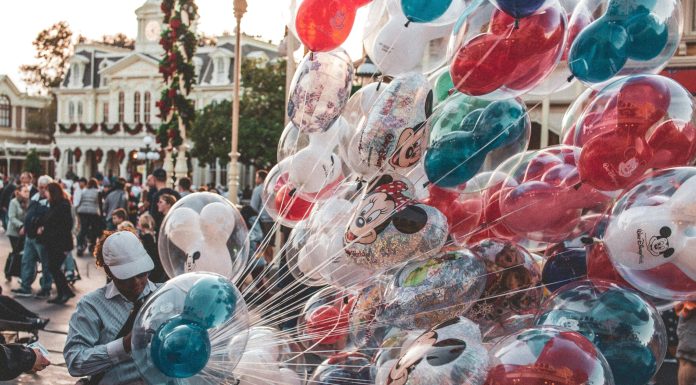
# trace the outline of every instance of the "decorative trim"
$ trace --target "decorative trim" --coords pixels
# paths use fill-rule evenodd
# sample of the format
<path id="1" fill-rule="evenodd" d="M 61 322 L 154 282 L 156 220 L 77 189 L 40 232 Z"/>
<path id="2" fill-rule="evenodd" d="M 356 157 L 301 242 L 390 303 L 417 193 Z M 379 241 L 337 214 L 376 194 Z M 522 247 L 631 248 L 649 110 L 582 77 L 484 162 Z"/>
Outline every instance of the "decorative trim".
<path id="1" fill-rule="evenodd" d="M 106 124 L 102 124 L 101 126 L 102 132 L 106 133 L 108 135 L 113 135 L 119 132 L 120 132 L 122 123 L 115 123 L 111 128 Z"/>

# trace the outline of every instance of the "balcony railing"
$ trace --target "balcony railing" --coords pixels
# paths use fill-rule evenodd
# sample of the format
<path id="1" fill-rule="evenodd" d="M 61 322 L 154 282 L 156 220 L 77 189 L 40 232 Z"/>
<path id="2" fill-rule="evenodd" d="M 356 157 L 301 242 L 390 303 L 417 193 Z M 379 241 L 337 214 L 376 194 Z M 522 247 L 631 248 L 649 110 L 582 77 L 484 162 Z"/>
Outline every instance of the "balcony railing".
<path id="1" fill-rule="evenodd" d="M 133 124 L 123 123 L 95 123 L 91 124 L 77 123 L 65 124 L 61 123 L 57 123 L 57 133 L 70 135 L 73 134 L 89 134 L 102 133 L 108 135 L 114 135 L 122 132 L 129 135 L 138 135 L 143 133 L 156 134 L 157 130 L 157 126 L 149 123 L 137 123 Z"/>

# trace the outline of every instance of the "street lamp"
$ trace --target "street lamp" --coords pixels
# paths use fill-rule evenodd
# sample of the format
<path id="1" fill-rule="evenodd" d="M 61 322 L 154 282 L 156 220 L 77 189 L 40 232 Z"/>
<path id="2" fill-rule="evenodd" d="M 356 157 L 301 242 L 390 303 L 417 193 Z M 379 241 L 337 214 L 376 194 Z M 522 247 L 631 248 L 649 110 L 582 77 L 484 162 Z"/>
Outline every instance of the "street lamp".
<path id="1" fill-rule="evenodd" d="M 239 182 L 238 161 L 239 157 L 238 146 L 239 114 L 239 104 L 241 69 L 242 56 L 241 53 L 241 20 L 247 9 L 247 0 L 234 0 L 234 13 L 236 20 L 236 39 L 234 63 L 233 96 L 232 121 L 232 131 L 230 160 L 229 181 L 229 199 L 233 204 L 238 204 L 238 194 Z"/>
<path id="2" fill-rule="evenodd" d="M 147 177 L 151 161 L 156 161 L 160 159 L 160 152 L 156 151 L 153 145 L 154 139 L 150 135 L 146 135 L 143 139 L 144 147 L 140 149 L 136 155 L 136 159 L 146 162 L 145 175 Z"/>

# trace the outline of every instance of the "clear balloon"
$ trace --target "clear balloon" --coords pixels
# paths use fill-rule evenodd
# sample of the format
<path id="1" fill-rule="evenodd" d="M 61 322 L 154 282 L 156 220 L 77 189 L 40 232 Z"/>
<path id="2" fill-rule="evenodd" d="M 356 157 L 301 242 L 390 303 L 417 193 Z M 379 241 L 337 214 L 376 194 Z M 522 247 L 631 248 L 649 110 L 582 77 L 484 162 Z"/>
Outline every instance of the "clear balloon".
<path id="1" fill-rule="evenodd" d="M 220 274 L 234 281 L 240 279 L 248 260 L 248 230 L 241 214 L 227 199 L 217 194 L 202 192 L 189 194 L 175 203 L 162 223 L 158 244 L 159 255 L 164 269 L 170 278 L 189 272 L 212 272 Z"/>
<path id="2" fill-rule="evenodd" d="M 451 318 L 462 315 L 479 299 L 486 286 L 486 267 L 483 261 L 467 249 L 460 249 L 453 251 L 447 251 L 425 261 L 410 262 L 396 272 L 384 296 L 385 306 L 378 312 L 377 319 L 382 323 L 406 329 L 424 329 L 432 327 Z"/>
<path id="3" fill-rule="evenodd" d="M 490 351 L 492 364 L 485 385 L 506 385 L 512 383 L 522 385 L 534 385 L 548 383 L 554 383 L 566 385 L 583 385 L 587 384 L 608 385 L 614 384 L 611 371 L 605 359 L 596 347 L 586 338 L 582 334 L 572 331 L 545 326 L 522 330 L 499 341 Z"/>
<path id="4" fill-rule="evenodd" d="M 415 72 L 393 80 L 375 102 L 363 123 L 351 142 L 348 154 L 350 164 L 360 175 L 369 178 L 379 173 L 395 171 L 404 173 L 417 165 L 425 149 L 429 126 L 428 119 L 432 113 L 432 91 L 426 77 Z"/>
<path id="5" fill-rule="evenodd" d="M 696 117 L 694 113 L 694 101 L 690 93 L 675 81 L 659 75 L 637 75 L 623 78 L 602 89 L 585 110 L 575 128 L 575 145 L 583 147 L 577 163 L 582 181 L 602 190 L 609 191 L 623 189 L 646 173 L 651 168 L 664 168 L 691 164 L 696 158 Z"/>
<path id="6" fill-rule="evenodd" d="M 537 324 L 566 328 L 580 333 L 593 343 L 606 359 L 611 369 L 615 385 L 647 385 L 659 368 L 667 350 L 666 330 L 661 317 L 657 310 L 637 293 L 610 282 L 585 280 L 566 285 L 545 302 L 537 319 Z"/>
<path id="7" fill-rule="evenodd" d="M 237 385 L 303 385 L 307 379 L 307 365 L 304 359 L 303 348 L 291 341 L 279 330 L 269 327 L 257 327 L 249 328 L 248 339 L 244 353 L 234 371 Z"/>
<path id="8" fill-rule="evenodd" d="M 510 317 L 519 315 L 535 313 L 541 303 L 543 295 L 543 289 L 541 285 L 541 278 L 540 267 L 526 249 L 509 241 L 505 241 L 497 239 L 487 239 L 480 242 L 470 247 L 471 252 L 484 262 L 486 271 L 483 277 L 486 281 L 485 290 L 481 296 L 481 300 L 474 302 L 466 316 L 481 326 L 484 333 L 498 325 L 504 325 Z"/>
<path id="9" fill-rule="evenodd" d="M 591 88 L 588 88 L 582 92 L 568 108 L 564 114 L 561 124 L 561 143 L 567 145 L 573 145 L 575 138 L 575 128 L 585 110 L 597 94 L 597 91 Z"/>
<path id="10" fill-rule="evenodd" d="M 532 15 L 541 9 L 548 1 L 546 0 L 491 0 L 498 8 L 507 14 L 517 19 L 527 17 Z"/>
<path id="11" fill-rule="evenodd" d="M 463 14 L 454 33 L 453 58 L 450 67 L 450 72 L 454 85 L 460 92 L 490 100 L 500 100 L 518 97 L 540 84 L 555 68 L 562 56 L 567 24 L 565 12 L 557 1 L 551 2 L 547 7 L 535 14 L 521 19 L 516 19 L 497 9 L 492 3 L 483 1 L 472 10 Z"/>
<path id="12" fill-rule="evenodd" d="M 294 186 L 296 195 L 305 200 L 312 202 L 326 199 L 334 194 L 339 187 L 344 177 L 342 167 L 342 163 L 339 157 L 329 149 L 323 145 L 310 143 L 310 145 L 289 158 L 290 162 L 288 166 L 288 183 Z"/>
<path id="13" fill-rule="evenodd" d="M 464 245 L 478 227 L 482 217 L 484 207 L 483 194 L 484 186 L 479 186 L 476 180 L 472 180 L 467 183 L 462 191 L 454 191 L 441 188 L 434 184 L 428 186 L 429 197 L 421 200 L 424 204 L 437 208 L 447 219 L 449 230 L 449 235 L 457 245 Z"/>
<path id="14" fill-rule="evenodd" d="M 448 229 L 446 217 L 437 209 L 417 202 L 413 195 L 413 186 L 404 178 L 395 174 L 385 174 L 371 181 L 365 188 L 363 197 L 355 203 L 353 210 L 353 216 L 343 236 L 346 255 L 358 265 L 368 269 L 372 269 L 375 273 L 385 271 L 411 259 L 425 259 L 439 252 L 446 240 Z"/>
<path id="15" fill-rule="evenodd" d="M 648 175 L 623 194 L 613 207 L 610 220 L 603 240 L 605 244 L 612 262 L 624 279 L 637 289 L 651 296 L 669 300 L 685 300 L 692 301 L 696 299 L 696 271 L 695 239 L 693 229 L 696 224 L 693 201 L 696 191 L 696 168 L 690 167 L 661 170 Z"/>
<path id="16" fill-rule="evenodd" d="M 298 321 L 298 333 L 303 344 L 307 350 L 321 357 L 328 357 L 341 351 L 348 345 L 350 313 L 354 304 L 354 296 L 342 292 L 338 292 L 331 288 L 326 288 L 314 294 L 306 303 Z"/>
<path id="17" fill-rule="evenodd" d="M 591 229 L 599 218 L 598 214 L 610 205 L 610 196 L 599 191 L 581 179 L 576 162 L 580 152 L 578 148 L 566 146 L 553 146 L 548 148 L 526 154 L 521 164 L 513 170 L 500 189 L 499 201 L 501 217 L 501 222 L 507 229 L 521 238 L 540 242 L 555 243 L 578 237 Z"/>
<path id="18" fill-rule="evenodd" d="M 318 366 L 308 383 L 327 385 L 369 384 L 373 383 L 373 368 L 369 357 L 363 354 L 355 352 L 344 352 L 330 357 Z"/>
<path id="19" fill-rule="evenodd" d="M 150 384 L 157 384 L 173 382 L 184 385 L 205 384 L 209 381 L 224 382 L 233 377 L 233 372 L 246 347 L 249 324 L 247 308 L 241 294 L 225 277 L 211 273 L 187 273 L 171 279 L 147 300 L 136 317 L 132 331 L 132 357 L 142 377 Z M 217 298 L 221 301 L 207 301 L 203 307 L 199 301 Z M 234 301 L 234 309 L 229 305 Z"/>
<path id="20" fill-rule="evenodd" d="M 441 67 L 447 59 L 447 49 L 449 38 L 454 22 L 454 18 L 444 18 L 443 23 L 437 25 L 418 23 L 411 23 L 403 12 L 398 0 L 374 0 L 370 8 L 369 20 L 365 27 L 364 38 L 364 46 L 367 54 L 372 60 L 383 75 L 394 76 L 400 76 L 413 71 L 424 73 L 429 73 Z M 459 0 L 453 0 L 452 9 L 461 8 L 466 2 Z"/>
<path id="21" fill-rule="evenodd" d="M 560 244 L 548 250 L 545 254 L 546 258 L 542 272 L 542 281 L 546 288 L 552 293 L 561 287 L 574 281 L 579 280 L 587 276 L 587 251 L 583 248 L 566 248 L 564 245 Z"/>
<path id="22" fill-rule="evenodd" d="M 447 67 L 445 67 L 433 74 L 429 79 L 431 83 L 432 87 L 434 91 L 434 106 L 436 106 L 443 102 L 451 95 L 457 92 L 452 81 L 451 76 Z"/>
<path id="23" fill-rule="evenodd" d="M 677 0 L 660 0 L 647 2 L 638 6 L 638 2 L 611 0 L 582 0 L 575 9 L 573 19 L 581 18 L 592 21 L 575 39 L 570 49 L 568 62 L 574 76 L 587 85 L 602 84 L 617 76 L 660 72 L 677 50 L 681 38 L 683 19 L 681 2 Z"/>
<path id="24" fill-rule="evenodd" d="M 277 162 L 280 162 L 308 146 L 310 143 L 309 135 L 301 132 L 291 121 L 284 129 L 279 140 L 277 154 Z"/>
<path id="25" fill-rule="evenodd" d="M 354 70 L 352 62 L 345 50 L 339 49 L 329 52 L 309 53 L 299 65 L 295 74 L 289 91 L 288 116 L 301 132 L 309 133 L 326 131 L 338 119 L 350 96 Z"/>
<path id="26" fill-rule="evenodd" d="M 269 173 L 265 181 L 262 193 L 262 199 L 266 212 L 276 221 L 287 227 L 293 227 L 299 222 L 307 218 L 311 212 L 313 207 L 313 203 L 299 196 L 296 192 L 296 186 L 289 183 L 288 179 L 291 157 L 273 167 Z"/>
<path id="27" fill-rule="evenodd" d="M 489 362 L 489 356 L 481 341 L 481 334 L 477 325 L 465 318 L 459 317 L 444 322 L 427 331 L 411 343 L 389 372 L 385 385 L 430 385 L 434 384 L 449 385 L 467 384 L 476 385 L 483 385 L 485 380 Z"/>

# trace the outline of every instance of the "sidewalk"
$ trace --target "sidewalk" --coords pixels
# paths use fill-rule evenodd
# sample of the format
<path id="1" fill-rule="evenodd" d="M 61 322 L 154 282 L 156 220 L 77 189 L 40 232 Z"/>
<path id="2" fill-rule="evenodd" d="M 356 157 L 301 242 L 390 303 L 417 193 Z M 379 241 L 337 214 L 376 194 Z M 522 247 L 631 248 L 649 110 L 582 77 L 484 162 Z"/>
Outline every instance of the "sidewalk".
<path id="1" fill-rule="evenodd" d="M 80 258 L 75 258 L 82 278 L 75 283 L 74 291 L 78 295 L 65 305 L 55 305 L 49 304 L 45 301 L 32 298 L 15 298 L 26 307 L 40 316 L 50 318 L 50 322 L 47 326 L 45 331 L 41 331 L 39 335 L 39 342 L 49 350 L 49 358 L 52 365 L 43 371 L 35 375 L 24 374 L 14 381 L 0 381 L 0 384 L 39 384 L 72 385 L 78 380 L 68 374 L 63 357 L 62 352 L 66 337 L 69 319 L 74 311 L 79 298 L 83 295 L 102 286 L 105 282 L 105 276 L 103 271 L 97 268 L 92 257 L 85 256 Z M 11 250 L 9 240 L 0 229 L 0 266 L 4 267 L 8 255 Z M 0 271 L 0 286 L 2 286 L 3 295 L 11 296 L 11 289 L 19 286 L 17 278 L 13 278 L 12 282 L 7 282 Z M 39 291 L 38 276 L 33 286 L 34 293 Z"/>

